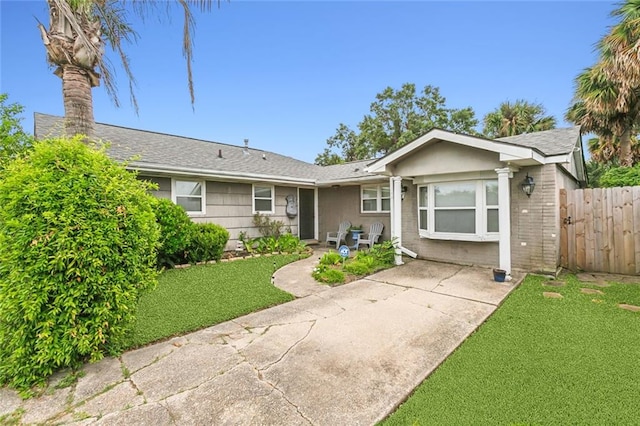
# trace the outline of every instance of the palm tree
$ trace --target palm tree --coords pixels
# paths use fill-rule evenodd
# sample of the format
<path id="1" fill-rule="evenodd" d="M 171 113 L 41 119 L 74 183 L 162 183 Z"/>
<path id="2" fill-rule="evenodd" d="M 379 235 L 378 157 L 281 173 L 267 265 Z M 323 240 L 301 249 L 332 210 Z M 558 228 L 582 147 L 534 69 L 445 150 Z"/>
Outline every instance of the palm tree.
<path id="1" fill-rule="evenodd" d="M 524 100 L 517 100 L 513 103 L 508 101 L 504 102 L 494 111 L 487 114 L 483 119 L 484 125 L 483 133 L 488 137 L 495 138 L 510 136 L 526 133 L 553 129 L 556 125 L 556 119 L 552 116 L 545 116 L 546 112 L 545 108 L 540 104 L 530 103 Z"/>
<path id="2" fill-rule="evenodd" d="M 137 104 L 133 89 L 135 81 L 129 65 L 129 60 L 123 49 L 123 41 L 131 42 L 137 38 L 137 34 L 127 21 L 127 15 L 133 11 L 142 17 L 151 11 L 156 12 L 154 6 L 163 0 L 130 0 L 128 5 L 126 0 L 46 0 L 49 7 L 49 30 L 39 23 L 39 28 L 47 53 L 47 60 L 55 68 L 54 73 L 62 79 L 63 96 L 65 112 L 65 131 L 67 135 L 83 134 L 91 137 L 93 133 L 94 121 L 92 95 L 92 88 L 98 86 L 102 80 L 106 89 L 116 106 L 119 106 L 111 63 L 104 57 L 104 49 L 106 42 L 116 52 L 128 77 L 132 103 L 137 112 Z M 184 13 L 183 36 L 183 54 L 186 58 L 188 82 L 192 105 L 194 102 L 194 94 L 191 65 L 192 61 L 192 30 L 194 21 L 190 6 L 195 4 L 202 10 L 209 10 L 214 0 L 178 0 L 173 4 L 178 4 Z"/>
<path id="3" fill-rule="evenodd" d="M 637 89 L 627 92 L 623 106 L 619 103 L 621 87 L 620 83 L 612 79 L 606 69 L 607 65 L 601 62 L 595 66 L 584 70 L 576 79 L 576 86 L 574 103 L 569 109 L 566 116 L 567 120 L 581 125 L 583 131 L 595 133 L 612 145 L 615 140 L 619 145 L 620 165 L 629 167 L 634 164 L 631 142 L 631 138 L 637 129 L 637 124 L 640 117 L 640 93 Z"/>

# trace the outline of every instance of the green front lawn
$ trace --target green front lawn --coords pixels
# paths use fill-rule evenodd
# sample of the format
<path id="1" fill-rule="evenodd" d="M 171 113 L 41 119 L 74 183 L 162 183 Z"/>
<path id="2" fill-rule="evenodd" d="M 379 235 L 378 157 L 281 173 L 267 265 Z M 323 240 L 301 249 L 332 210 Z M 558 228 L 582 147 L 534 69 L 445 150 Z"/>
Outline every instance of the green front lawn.
<path id="1" fill-rule="evenodd" d="M 566 287 L 553 287 L 542 285 L 548 280 L 538 276 L 528 276 L 489 320 L 440 366 L 383 425 L 524 424 L 637 424 L 640 418 L 640 368 L 638 363 L 640 348 L 640 314 L 617 308 L 618 303 L 640 305 L 640 284 L 616 284 L 603 288 L 579 282 L 573 275 L 565 277 Z M 600 289 L 605 295 L 581 294 L 581 288 Z M 562 293 L 563 299 L 543 298 L 544 291 Z"/>
<path id="2" fill-rule="evenodd" d="M 232 319 L 248 313 L 293 300 L 293 296 L 271 285 L 271 277 L 274 270 L 301 258 L 297 254 L 254 258 L 166 271 L 161 274 L 157 288 L 143 295 L 139 302 L 136 322 L 131 335 L 129 347 L 137 347 L 154 341 L 195 330 Z"/>

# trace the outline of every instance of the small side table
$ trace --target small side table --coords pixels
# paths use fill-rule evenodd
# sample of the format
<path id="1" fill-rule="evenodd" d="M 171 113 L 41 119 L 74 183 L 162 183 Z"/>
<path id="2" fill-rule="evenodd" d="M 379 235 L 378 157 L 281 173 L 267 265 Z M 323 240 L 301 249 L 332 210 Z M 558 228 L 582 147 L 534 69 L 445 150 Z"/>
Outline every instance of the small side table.
<path id="1" fill-rule="evenodd" d="M 349 248 L 354 249 L 356 249 L 358 245 L 357 243 L 361 234 L 363 233 L 363 230 L 353 230 L 349 231 L 351 232 L 354 245 L 349 247 Z"/>

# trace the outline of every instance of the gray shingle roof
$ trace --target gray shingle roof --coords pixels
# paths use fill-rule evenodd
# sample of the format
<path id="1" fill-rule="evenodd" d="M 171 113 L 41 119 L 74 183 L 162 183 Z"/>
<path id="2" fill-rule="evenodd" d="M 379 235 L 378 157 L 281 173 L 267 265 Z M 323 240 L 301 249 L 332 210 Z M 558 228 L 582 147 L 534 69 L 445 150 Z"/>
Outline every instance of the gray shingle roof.
<path id="1" fill-rule="evenodd" d="M 229 176 L 252 176 L 256 180 L 281 180 L 285 178 L 289 180 L 300 180 L 321 185 L 351 181 L 369 180 L 381 178 L 364 171 L 366 165 L 376 160 L 363 160 L 325 167 L 312 164 L 273 152 L 239 146 L 111 125 L 96 123 L 95 132 L 99 139 L 110 142 L 108 153 L 111 157 L 119 161 L 135 160 L 132 165 L 141 169 L 154 169 L 157 165 L 168 171 L 193 171 L 193 173 L 222 174 Z M 496 139 L 500 141 L 535 149 L 547 156 L 571 153 L 580 135 L 579 127 L 565 128 Z M 62 117 L 36 113 L 34 117 L 35 137 L 39 139 L 62 134 Z"/>
<path id="2" fill-rule="evenodd" d="M 554 129 L 545 131 L 500 138 L 495 140 L 536 149 L 546 156 L 567 154 L 572 152 L 580 136 L 580 126 Z"/>
<path id="3" fill-rule="evenodd" d="M 97 123 L 95 124 L 95 133 L 97 138 L 111 143 L 107 154 L 119 161 L 129 160 L 135 157 L 134 165 L 141 168 L 151 168 L 155 165 L 178 169 L 192 169 L 202 171 L 241 175 L 258 175 L 275 179 L 284 177 L 298 179 L 315 180 L 324 175 L 323 167 L 268 151 L 190 138 Z M 61 134 L 61 117 L 35 113 L 36 139 Z"/>

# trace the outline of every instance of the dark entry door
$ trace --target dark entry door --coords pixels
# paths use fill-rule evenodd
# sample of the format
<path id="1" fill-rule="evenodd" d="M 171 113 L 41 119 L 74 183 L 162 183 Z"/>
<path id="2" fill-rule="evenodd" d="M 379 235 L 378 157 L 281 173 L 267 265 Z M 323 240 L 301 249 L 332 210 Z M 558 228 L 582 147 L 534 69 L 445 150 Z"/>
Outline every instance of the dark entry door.
<path id="1" fill-rule="evenodd" d="M 314 224 L 315 215 L 314 196 L 314 189 L 299 189 L 299 239 L 315 239 Z"/>

